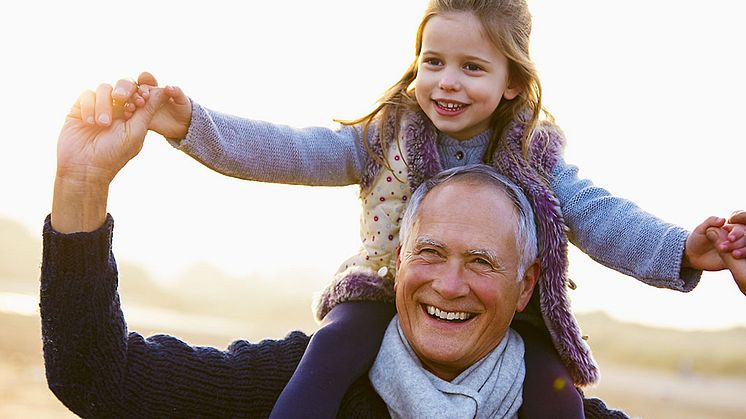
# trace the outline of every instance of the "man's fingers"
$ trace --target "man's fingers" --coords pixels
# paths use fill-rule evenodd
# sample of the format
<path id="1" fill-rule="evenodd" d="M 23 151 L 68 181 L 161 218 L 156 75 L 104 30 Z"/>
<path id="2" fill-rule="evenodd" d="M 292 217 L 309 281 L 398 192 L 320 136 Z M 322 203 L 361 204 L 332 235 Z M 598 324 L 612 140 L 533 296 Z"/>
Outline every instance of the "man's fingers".
<path id="1" fill-rule="evenodd" d="M 110 126 L 112 119 L 112 100 L 111 98 L 112 86 L 108 84 L 100 84 L 96 90 L 95 109 L 95 116 L 96 124 L 103 126 Z"/>
<path id="2" fill-rule="evenodd" d="M 706 230 L 705 235 L 713 244 L 727 269 L 731 272 L 732 276 L 740 290 L 746 296 L 746 260 L 740 259 L 736 257 L 727 250 L 723 250 L 720 244 L 727 242 L 727 231 L 722 228 L 711 227 Z"/>
<path id="3" fill-rule="evenodd" d="M 85 90 L 79 97 L 77 103 L 79 107 L 80 117 L 86 124 L 91 125 L 95 125 L 95 102 L 96 94 L 90 90 Z"/>
<path id="4" fill-rule="evenodd" d="M 124 102 L 128 101 L 133 94 L 137 91 L 137 85 L 135 81 L 131 79 L 121 79 L 115 83 L 112 93 L 112 99 L 119 101 Z"/>
<path id="5" fill-rule="evenodd" d="M 741 210 L 737 210 L 732 213 L 728 221 L 728 223 L 735 224 L 746 224 L 746 211 Z"/>
<path id="6" fill-rule="evenodd" d="M 137 79 L 138 84 L 144 84 L 152 86 L 157 86 L 158 84 L 156 79 L 151 73 L 147 72 L 142 72 L 138 77 L 138 81 Z"/>

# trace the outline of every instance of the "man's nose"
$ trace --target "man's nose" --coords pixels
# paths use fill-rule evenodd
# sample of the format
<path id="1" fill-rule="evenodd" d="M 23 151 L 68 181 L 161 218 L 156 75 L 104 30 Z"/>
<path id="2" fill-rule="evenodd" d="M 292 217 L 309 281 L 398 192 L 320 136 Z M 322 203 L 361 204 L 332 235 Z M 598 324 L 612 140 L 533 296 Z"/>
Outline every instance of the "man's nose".
<path id="1" fill-rule="evenodd" d="M 442 90 L 451 91 L 455 91 L 461 89 L 461 84 L 457 72 L 450 69 L 445 69 L 441 74 L 438 87 Z"/>
<path id="2" fill-rule="evenodd" d="M 449 263 L 437 273 L 437 277 L 433 279 L 431 287 L 445 299 L 456 299 L 468 295 L 469 291 L 469 287 L 464 276 L 463 266 L 459 263 Z"/>

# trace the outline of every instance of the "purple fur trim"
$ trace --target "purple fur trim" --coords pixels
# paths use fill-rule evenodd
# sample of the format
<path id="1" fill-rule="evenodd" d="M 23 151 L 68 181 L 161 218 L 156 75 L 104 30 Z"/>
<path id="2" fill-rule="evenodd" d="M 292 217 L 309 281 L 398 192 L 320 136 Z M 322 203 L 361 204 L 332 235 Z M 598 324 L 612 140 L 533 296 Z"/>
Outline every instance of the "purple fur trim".
<path id="1" fill-rule="evenodd" d="M 412 192 L 424 181 L 439 173 L 442 169 L 437 151 L 437 131 L 429 119 L 422 113 L 417 113 L 409 113 L 405 116 L 407 119 L 402 137 L 406 148 L 407 157 L 406 161 L 409 167 L 409 182 Z"/>
<path id="2" fill-rule="evenodd" d="M 371 152 L 385 160 L 386 156 L 386 150 L 393 139 L 392 137 L 395 131 L 395 124 L 398 123 L 392 116 L 386 122 L 386 128 L 389 138 L 380 139 L 382 132 L 381 128 L 377 126 L 377 121 L 371 122 L 371 129 L 374 129 L 373 135 L 369 135 L 368 144 Z M 373 156 L 367 155 L 365 170 L 361 177 L 361 196 L 372 184 L 379 172 L 381 167 L 380 163 Z"/>
<path id="3" fill-rule="evenodd" d="M 351 268 L 336 276 L 332 283 L 325 288 L 314 305 L 315 317 L 320 322 L 332 308 L 338 304 L 350 301 L 365 301 L 394 302 L 394 296 L 393 281 L 388 281 L 384 280 L 375 273 L 368 269 L 362 268 Z"/>
<path id="4" fill-rule="evenodd" d="M 565 142 L 563 133 L 558 126 L 543 121 L 534 132 L 532 144 L 529 150 L 530 154 L 530 158 L 532 166 L 541 170 L 545 176 L 550 174 L 553 168 L 564 151 Z"/>
<path id="5" fill-rule="evenodd" d="M 583 386 L 595 383 L 598 378 L 598 370 L 589 348 L 582 339 L 578 325 L 571 311 L 566 292 L 567 274 L 567 239 L 565 233 L 565 227 L 558 201 L 554 195 L 542 180 L 543 176 L 551 171 L 551 167 L 557 161 L 563 145 L 563 137 L 559 131 L 550 127 L 544 127 L 534 136 L 530 152 L 530 158 L 537 168 L 523 159 L 520 141 L 523 133 L 523 125 L 513 121 L 505 128 L 505 135 L 494 155 L 494 163 L 501 172 L 512 179 L 523 188 L 532 204 L 536 215 L 539 243 L 539 257 L 542 262 L 542 275 L 539 285 L 540 304 L 543 317 L 558 352 L 576 385 Z"/>

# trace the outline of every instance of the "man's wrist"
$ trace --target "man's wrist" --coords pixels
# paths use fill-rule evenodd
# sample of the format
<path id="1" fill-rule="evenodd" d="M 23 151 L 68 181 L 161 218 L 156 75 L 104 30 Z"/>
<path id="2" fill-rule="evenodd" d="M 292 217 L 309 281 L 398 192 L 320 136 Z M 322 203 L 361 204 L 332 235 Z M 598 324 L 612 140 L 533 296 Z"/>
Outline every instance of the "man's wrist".
<path id="1" fill-rule="evenodd" d="M 107 211 L 108 190 L 109 182 L 90 179 L 84 180 L 73 177 L 57 176 L 55 181 L 51 217 L 51 225 L 53 229 L 61 233 L 88 232 L 96 230 L 105 222 Z"/>

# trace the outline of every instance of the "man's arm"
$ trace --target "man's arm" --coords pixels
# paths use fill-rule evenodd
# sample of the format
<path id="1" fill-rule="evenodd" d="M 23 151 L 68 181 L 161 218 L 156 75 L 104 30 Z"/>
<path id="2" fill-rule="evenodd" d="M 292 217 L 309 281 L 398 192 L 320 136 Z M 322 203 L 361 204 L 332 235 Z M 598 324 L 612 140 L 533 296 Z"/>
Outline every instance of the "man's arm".
<path id="1" fill-rule="evenodd" d="M 109 185 L 121 168 L 141 150 L 149 118 L 166 97 L 157 90 L 144 108 L 138 109 L 129 121 L 101 119 L 102 107 L 111 110 L 110 86 L 102 85 L 97 90 L 83 93 L 67 117 L 58 141 L 58 162 L 52 213 L 45 223 L 40 300 L 44 357 L 49 387 L 66 406 L 83 417 L 196 417 L 219 416 L 261 417 L 268 416 L 275 399 L 289 378 L 308 342 L 308 336 L 295 332 L 282 341 L 265 341 L 258 344 L 236 341 L 225 351 L 205 347 L 193 347 L 171 336 L 160 335 L 146 339 L 135 333 L 128 334 L 117 291 L 118 271 L 111 248 L 113 220 L 106 212 Z"/>

